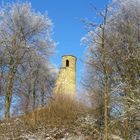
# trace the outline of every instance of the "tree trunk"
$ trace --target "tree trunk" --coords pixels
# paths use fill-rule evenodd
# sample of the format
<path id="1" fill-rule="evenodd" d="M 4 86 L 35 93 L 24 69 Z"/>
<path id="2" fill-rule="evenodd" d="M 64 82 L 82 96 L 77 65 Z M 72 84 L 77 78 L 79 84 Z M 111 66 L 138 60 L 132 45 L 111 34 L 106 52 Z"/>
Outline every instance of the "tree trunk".
<path id="1" fill-rule="evenodd" d="M 29 112 L 30 97 L 32 92 L 32 87 L 31 87 L 32 86 L 31 80 L 29 81 L 29 83 L 28 83 L 28 93 L 26 97 L 26 103 L 25 103 L 25 114 L 27 114 Z M 31 78 L 30 78 L 31 79 Z"/>
<path id="2" fill-rule="evenodd" d="M 41 104 L 43 108 L 44 106 L 44 91 L 42 89 L 41 98 Z"/>
<path id="3" fill-rule="evenodd" d="M 108 99 L 107 84 L 107 67 L 106 56 L 105 41 L 105 28 L 106 24 L 107 12 L 107 7 L 105 13 L 104 17 L 104 21 L 102 29 L 102 58 L 103 68 L 104 82 L 104 119 L 105 129 L 104 127 L 105 140 L 108 140 Z"/>
<path id="4" fill-rule="evenodd" d="M 129 132 L 128 123 L 128 119 L 126 118 L 124 122 L 125 130 L 125 140 L 129 140 Z"/>
<path id="5" fill-rule="evenodd" d="M 34 82 L 33 89 L 33 112 L 35 110 L 36 102 L 36 93 L 35 88 L 35 84 Z"/>
<path id="6" fill-rule="evenodd" d="M 10 109 L 12 97 L 13 87 L 14 81 L 15 69 L 13 65 L 13 63 L 11 64 L 10 65 L 8 76 L 8 79 L 6 89 L 5 104 L 5 117 L 6 119 L 10 118 Z"/>

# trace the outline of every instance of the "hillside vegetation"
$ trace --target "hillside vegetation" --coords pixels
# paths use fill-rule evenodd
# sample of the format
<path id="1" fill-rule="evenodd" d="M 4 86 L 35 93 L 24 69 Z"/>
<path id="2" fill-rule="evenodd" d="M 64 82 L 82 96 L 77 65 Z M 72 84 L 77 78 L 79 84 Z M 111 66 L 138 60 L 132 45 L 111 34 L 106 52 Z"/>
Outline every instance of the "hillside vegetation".
<path id="1" fill-rule="evenodd" d="M 113 0 L 101 11 L 94 6 L 92 6 L 97 16 L 97 23 L 91 20 L 83 19 L 87 34 L 80 40 L 86 47 L 82 60 L 84 64 L 80 82 L 76 93 L 78 97 L 73 99 L 65 95 L 59 87 L 57 93 L 53 92 L 57 76 L 58 70 L 55 65 L 51 63 L 51 57 L 54 53 L 56 44 L 52 37 L 52 32 L 53 24 L 48 15 L 36 11 L 32 9 L 31 3 L 25 2 L 19 2 L 3 5 L 0 9 L 0 119 L 0 140 L 86 140 L 136 140 L 140 139 L 140 0 Z M 70 80 L 66 82 L 72 82 Z"/>

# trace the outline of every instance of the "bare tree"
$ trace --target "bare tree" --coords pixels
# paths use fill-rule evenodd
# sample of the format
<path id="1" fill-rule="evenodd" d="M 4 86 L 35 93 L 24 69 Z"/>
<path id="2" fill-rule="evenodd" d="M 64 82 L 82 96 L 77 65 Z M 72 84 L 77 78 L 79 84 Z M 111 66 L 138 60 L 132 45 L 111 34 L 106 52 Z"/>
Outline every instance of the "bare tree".
<path id="1" fill-rule="evenodd" d="M 134 104 L 139 101 L 139 90 L 140 60 L 139 53 L 140 55 L 139 48 L 139 30 L 140 20 L 139 22 L 140 13 L 139 9 L 140 3 L 138 0 L 124 0 L 120 1 L 114 1 L 109 8 L 109 15 L 107 16 L 104 37 L 102 37 L 103 33 L 100 29 L 100 27 L 90 28 L 88 34 L 84 40 L 84 41 L 88 42 L 89 49 L 88 50 L 88 57 L 87 61 L 89 65 L 88 64 L 87 70 L 91 69 L 90 73 L 87 73 L 91 76 L 89 84 L 85 86 L 93 88 L 91 82 L 94 82 L 94 90 L 102 83 L 104 87 L 105 79 L 107 78 L 108 103 L 108 109 L 109 113 L 108 116 L 112 114 L 111 118 L 108 118 L 108 125 L 110 126 L 110 130 L 108 134 L 115 133 L 119 135 L 127 140 L 129 139 L 133 139 L 135 134 L 138 135 L 139 131 L 138 125 L 139 123 L 137 114 L 139 111 L 138 105 Z M 105 42 L 105 50 L 102 50 L 103 46 L 102 42 Z M 95 26 L 96 24 L 92 22 L 87 25 Z M 115 131 L 113 130 L 114 126 L 117 126 Z M 102 79 L 106 71 L 106 76 Z M 125 129 L 122 134 L 122 128 Z M 114 115 L 118 113 L 118 117 Z M 101 62 L 106 62 L 106 67 L 105 64 Z M 101 24 L 101 30 L 103 26 Z"/>
<path id="2" fill-rule="evenodd" d="M 98 74 L 100 81 L 101 79 L 100 84 L 98 83 L 96 84 L 102 85 L 99 87 L 103 88 L 102 92 L 100 95 L 99 93 L 99 89 L 97 94 L 99 94 L 98 96 L 102 95 L 102 98 L 99 98 L 104 100 L 104 103 L 100 101 L 99 106 L 102 105 L 102 115 L 104 111 L 104 117 L 100 117 L 103 119 L 104 119 L 104 125 L 105 125 L 104 129 L 105 139 L 108 140 L 108 118 L 109 112 L 108 108 L 109 104 L 108 87 L 108 73 L 107 55 L 107 47 L 108 45 L 106 41 L 106 31 L 108 11 L 108 7 L 106 7 L 105 11 L 102 12 L 98 11 L 95 7 L 95 11 L 96 9 L 98 15 L 100 15 L 103 19 L 101 24 L 99 24 L 99 25 L 92 22 L 87 22 L 88 28 L 89 28 L 89 32 L 87 36 L 83 41 L 87 40 L 86 41 L 87 44 L 88 42 L 89 48 L 89 54 L 87 62 L 87 69 L 91 69 L 91 73 L 89 73 L 89 76 L 92 78 L 91 74 L 92 75 L 95 77 L 97 77 L 93 72 L 95 71 L 97 75 Z M 91 79 L 90 82 L 95 80 L 96 80 L 99 82 L 96 78 L 94 78 L 94 80 Z M 92 87 L 93 89 L 91 82 L 90 85 L 86 85 L 89 87 Z M 95 50 L 92 48 L 95 47 L 97 46 L 97 49 Z M 96 94 L 92 95 L 95 97 L 96 96 L 97 98 Z M 96 93 L 94 88 L 94 92 L 92 93 Z M 97 107 L 98 109 L 100 108 L 98 107 Z"/>
<path id="3" fill-rule="evenodd" d="M 15 80 L 16 75 L 21 66 L 28 62 L 29 62 L 31 57 L 39 55 L 47 59 L 49 58 L 49 57 L 52 53 L 52 49 L 54 46 L 54 44 L 51 38 L 51 31 L 52 23 L 48 17 L 47 15 L 43 15 L 40 13 L 35 13 L 31 8 L 31 4 L 27 3 L 16 3 L 12 4 L 8 4 L 3 8 L 1 8 L 0 13 L 1 18 L 0 19 L 0 44 L 2 52 L 4 55 L 6 59 L 7 64 L 6 65 L 7 70 L 8 68 L 7 74 L 7 78 L 5 96 L 5 117 L 8 118 L 10 117 L 10 108 Z"/>

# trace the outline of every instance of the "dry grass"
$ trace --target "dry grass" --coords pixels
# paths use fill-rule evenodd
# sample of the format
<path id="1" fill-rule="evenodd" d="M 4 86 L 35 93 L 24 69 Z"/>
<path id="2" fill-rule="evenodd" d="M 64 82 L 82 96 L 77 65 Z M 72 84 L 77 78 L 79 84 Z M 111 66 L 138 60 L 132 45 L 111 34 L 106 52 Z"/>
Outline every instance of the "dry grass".
<path id="1" fill-rule="evenodd" d="M 25 123 L 26 124 L 32 128 L 36 128 L 36 126 L 41 125 L 48 125 L 52 126 L 65 125 L 69 125 L 75 122 L 75 121 L 80 113 L 84 112 L 84 105 L 83 105 L 80 103 L 79 103 L 73 99 L 69 97 L 65 96 L 57 96 L 57 98 L 56 98 L 49 103 L 47 107 L 42 108 L 38 109 L 33 112 L 27 114 L 23 116 L 22 117 L 22 118 Z"/>
<path id="2" fill-rule="evenodd" d="M 23 134 L 27 132 L 31 132 L 33 133 L 37 131 L 38 129 L 49 128 L 56 128 L 54 127 L 60 128 L 62 127 L 67 128 L 70 126 L 75 125 L 75 123 L 77 119 L 80 114 L 85 112 L 85 110 L 84 105 L 83 105 L 68 97 L 64 96 L 60 96 L 53 100 L 47 105 L 47 106 L 43 108 L 39 108 L 34 111 L 22 116 L 13 118 L 8 120 L 4 120 L 1 122 L 0 123 L 0 135 L 1 135 L 0 139 L 2 139 L 6 136 L 7 137 L 14 138 L 12 139 L 17 138 Z"/>

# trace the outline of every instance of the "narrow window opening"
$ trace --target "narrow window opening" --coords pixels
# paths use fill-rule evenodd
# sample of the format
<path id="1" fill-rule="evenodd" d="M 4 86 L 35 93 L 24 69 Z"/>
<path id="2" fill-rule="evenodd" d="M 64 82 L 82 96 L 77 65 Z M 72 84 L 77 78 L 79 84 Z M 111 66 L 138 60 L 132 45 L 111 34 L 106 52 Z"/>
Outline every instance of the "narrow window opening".
<path id="1" fill-rule="evenodd" d="M 66 67 L 69 67 L 69 60 L 66 60 Z"/>

